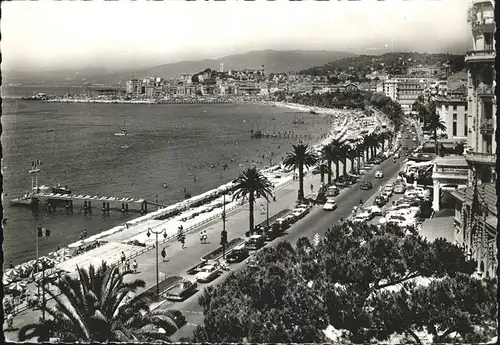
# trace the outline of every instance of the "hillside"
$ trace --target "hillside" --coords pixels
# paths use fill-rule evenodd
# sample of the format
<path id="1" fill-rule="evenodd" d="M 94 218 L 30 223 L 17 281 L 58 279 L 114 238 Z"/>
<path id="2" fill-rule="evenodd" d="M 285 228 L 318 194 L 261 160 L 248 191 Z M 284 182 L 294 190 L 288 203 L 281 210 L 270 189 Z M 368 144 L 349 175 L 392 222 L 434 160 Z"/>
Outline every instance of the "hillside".
<path id="1" fill-rule="evenodd" d="M 167 78 L 177 77 L 182 73 L 196 73 L 208 68 L 219 71 L 220 63 L 224 63 L 224 69 L 258 68 L 262 65 L 265 65 L 266 73 L 288 72 L 301 70 L 316 66 L 323 65 L 329 62 L 342 58 L 349 57 L 355 55 L 349 53 L 333 51 L 306 51 L 302 50 L 286 51 L 265 50 L 263 51 L 253 51 L 242 54 L 229 55 L 218 59 L 207 59 L 199 61 L 184 61 L 173 63 L 165 64 L 145 69 L 137 70 L 129 70 L 111 73 L 105 73 L 99 74 L 95 73 L 89 74 L 84 71 L 80 70 L 79 76 L 86 75 L 88 83 L 99 83 L 107 85 L 111 85 L 131 79 L 132 77 L 141 78 L 148 76 L 155 76 Z M 52 76 L 44 74 L 42 80 L 46 83 L 67 83 L 68 79 L 80 84 L 83 80 L 76 75 L 76 71 L 66 72 L 64 73 L 52 73 Z M 4 75 L 9 83 L 24 83 L 40 81 L 40 73 L 37 74 L 33 73 L 31 79 L 29 73 L 24 73 L 18 77 L 15 73 L 9 73 L 8 75 Z"/>
<path id="2" fill-rule="evenodd" d="M 450 66 L 451 72 L 456 72 L 465 68 L 464 55 L 440 54 L 433 54 L 408 52 L 398 52 L 396 53 L 387 53 L 379 56 L 367 55 L 362 55 L 344 58 L 329 62 L 326 64 L 302 70 L 301 74 L 318 75 L 327 75 L 331 73 L 349 70 L 357 71 L 358 74 L 367 74 L 373 71 L 383 71 L 390 74 L 400 74 L 405 73 L 408 67 L 420 65 L 432 65 L 446 63 Z"/>

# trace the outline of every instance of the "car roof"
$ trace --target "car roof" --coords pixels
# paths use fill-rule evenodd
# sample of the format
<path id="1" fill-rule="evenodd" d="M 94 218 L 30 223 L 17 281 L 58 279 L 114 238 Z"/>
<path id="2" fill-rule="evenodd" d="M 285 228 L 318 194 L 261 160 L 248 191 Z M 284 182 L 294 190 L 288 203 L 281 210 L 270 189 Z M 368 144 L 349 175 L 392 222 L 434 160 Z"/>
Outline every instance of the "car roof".
<path id="1" fill-rule="evenodd" d="M 257 239 L 263 237 L 261 235 L 255 234 L 249 237 L 252 238 Z"/>
<path id="2" fill-rule="evenodd" d="M 202 270 L 205 269 L 210 269 L 216 267 L 214 265 L 210 264 L 208 265 L 206 265 L 201 268 Z"/>
<path id="3" fill-rule="evenodd" d="M 243 244 L 241 244 L 234 248 L 234 250 L 241 250 L 246 249 L 244 242 Z"/>

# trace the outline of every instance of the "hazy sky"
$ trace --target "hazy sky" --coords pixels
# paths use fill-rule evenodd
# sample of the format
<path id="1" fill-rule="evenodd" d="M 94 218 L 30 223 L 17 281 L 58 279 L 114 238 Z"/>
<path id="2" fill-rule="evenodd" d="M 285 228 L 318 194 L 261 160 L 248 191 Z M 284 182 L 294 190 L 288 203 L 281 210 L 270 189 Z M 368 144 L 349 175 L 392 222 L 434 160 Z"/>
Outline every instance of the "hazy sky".
<path id="1" fill-rule="evenodd" d="M 368 0 L 357 1 L 291 2 L 286 0 L 246 2 L 234 0 L 223 2 L 181 1 L 145 2 L 63 1 L 41 1 L 34 2 L 22 1 L 2 2 L 1 41 L 3 69 L 32 69 L 77 68 L 86 66 L 116 68 L 136 68 L 177 61 L 219 57 L 231 54 L 264 49 L 287 50 L 297 49 L 346 51 L 356 53 L 390 52 L 393 43 L 394 51 L 464 52 L 471 46 L 469 29 L 466 19 L 467 8 L 471 5 L 471 0 L 387 0 L 383 2 Z"/>

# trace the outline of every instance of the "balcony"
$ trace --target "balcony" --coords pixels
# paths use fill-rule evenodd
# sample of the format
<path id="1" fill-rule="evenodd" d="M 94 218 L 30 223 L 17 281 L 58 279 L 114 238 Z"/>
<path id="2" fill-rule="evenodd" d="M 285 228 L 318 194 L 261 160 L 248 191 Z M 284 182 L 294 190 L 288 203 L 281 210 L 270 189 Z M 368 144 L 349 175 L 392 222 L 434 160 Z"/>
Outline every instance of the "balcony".
<path id="1" fill-rule="evenodd" d="M 486 96 L 493 97 L 494 93 L 493 92 L 493 86 L 482 83 L 481 83 L 477 86 L 476 91 L 478 96 Z"/>
<path id="2" fill-rule="evenodd" d="M 473 22 L 472 23 L 472 30 L 474 34 L 478 33 L 489 32 L 493 33 L 495 30 L 495 25 L 494 18 L 490 17 L 485 17 L 487 18 L 480 19 Z"/>
<path id="3" fill-rule="evenodd" d="M 491 166 L 495 166 L 496 164 L 496 156 L 495 154 L 485 153 L 475 152 L 471 152 L 466 154 L 466 160 L 469 162 L 473 163 L 486 164 Z"/>
<path id="4" fill-rule="evenodd" d="M 487 62 L 494 63 L 495 58 L 496 54 L 495 50 L 478 50 L 476 51 L 470 51 L 466 53 L 465 60 L 466 63 L 481 62 Z"/>
<path id="5" fill-rule="evenodd" d="M 480 130 L 482 134 L 491 135 L 493 134 L 493 120 L 491 119 L 482 119 L 482 122 L 480 126 Z"/>

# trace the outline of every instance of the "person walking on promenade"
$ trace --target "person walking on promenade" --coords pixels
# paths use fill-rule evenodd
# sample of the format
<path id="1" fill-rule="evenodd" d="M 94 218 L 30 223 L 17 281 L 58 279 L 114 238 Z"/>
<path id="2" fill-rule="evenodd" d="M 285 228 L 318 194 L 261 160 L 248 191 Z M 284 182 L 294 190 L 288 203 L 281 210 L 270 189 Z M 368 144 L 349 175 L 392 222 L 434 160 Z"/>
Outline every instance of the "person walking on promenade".
<path id="1" fill-rule="evenodd" d="M 310 186 L 311 192 L 315 191 L 314 190 L 314 186 L 312 183 Z"/>
<path id="2" fill-rule="evenodd" d="M 201 231 L 200 234 L 200 243 L 202 243 L 203 245 L 204 237 L 204 231 Z"/>
<path id="3" fill-rule="evenodd" d="M 203 240 L 205 244 L 207 243 L 208 239 L 207 231 L 205 229 L 203 232 Z"/>
<path id="4" fill-rule="evenodd" d="M 123 267 L 125 264 L 126 257 L 124 252 L 122 250 L 121 255 L 121 261 Z"/>
<path id="5" fill-rule="evenodd" d="M 127 259 L 126 262 L 126 271 L 130 271 L 130 260 Z"/>
<path id="6" fill-rule="evenodd" d="M 87 237 L 87 229 L 84 229 L 83 234 L 84 239 L 88 238 Z"/>
<path id="7" fill-rule="evenodd" d="M 13 330 L 13 315 L 10 313 L 9 313 L 6 320 L 7 320 L 7 331 L 9 331 Z"/>
<path id="8" fill-rule="evenodd" d="M 161 255 L 163 259 L 163 262 L 165 262 L 166 256 L 166 248 L 163 248 L 161 252 Z"/>
<path id="9" fill-rule="evenodd" d="M 183 235 L 182 234 L 180 240 L 181 244 L 181 248 L 184 249 L 185 247 L 185 236 Z"/>
<path id="10" fill-rule="evenodd" d="M 137 259 L 134 259 L 132 265 L 134 272 L 135 273 L 137 273 L 138 264 L 136 260 Z"/>

